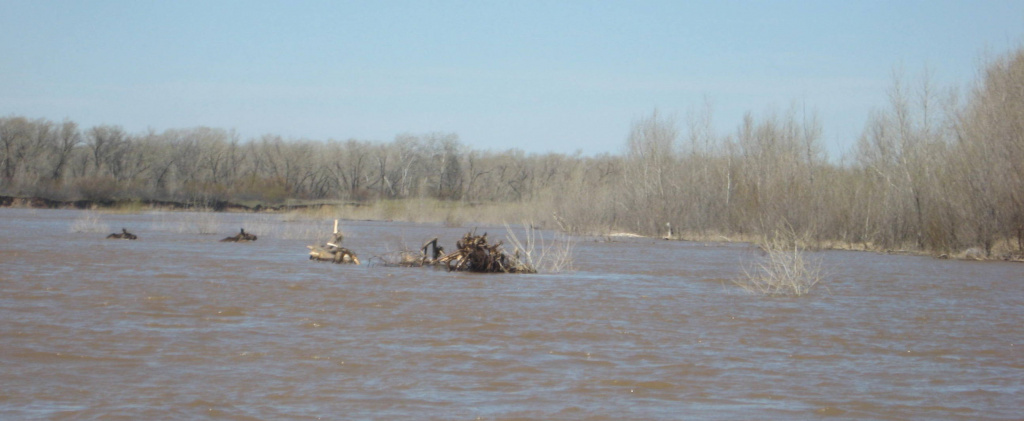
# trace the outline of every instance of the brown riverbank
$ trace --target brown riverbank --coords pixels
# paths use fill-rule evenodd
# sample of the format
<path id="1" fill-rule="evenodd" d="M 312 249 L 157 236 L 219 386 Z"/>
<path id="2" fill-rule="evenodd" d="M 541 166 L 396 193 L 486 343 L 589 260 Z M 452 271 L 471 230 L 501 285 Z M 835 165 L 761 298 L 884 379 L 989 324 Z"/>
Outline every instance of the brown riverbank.
<path id="1" fill-rule="evenodd" d="M 233 203 L 225 201 L 214 201 L 202 205 L 182 202 L 158 200 L 58 200 L 40 197 L 0 196 L 0 207 L 18 208 L 140 211 L 146 209 L 180 211 L 190 210 L 224 212 L 311 212 L 328 219 L 336 218 L 351 220 L 393 220 L 422 223 L 439 222 L 449 226 L 496 224 L 512 220 L 526 221 L 540 227 L 556 225 L 550 223 L 534 209 L 512 206 L 487 206 L 430 200 L 407 200 L 381 201 L 370 203 L 327 203 L 321 202 L 293 203 L 274 205 Z M 991 255 L 986 256 L 983 250 L 977 248 L 948 252 L 931 252 L 910 248 L 890 249 L 862 243 L 853 244 L 831 241 L 813 245 L 802 244 L 802 248 L 813 250 L 832 250 L 861 251 L 885 254 L 916 255 L 936 257 L 941 259 L 1024 262 L 1024 254 L 1014 246 L 1013 241 L 1005 240 L 994 245 Z M 757 244 L 757 238 L 751 235 L 699 234 L 691 232 L 684 232 L 672 236 L 671 240 L 699 242 L 742 242 Z M 605 236 L 609 238 L 617 236 L 610 234 Z"/>
<path id="2" fill-rule="evenodd" d="M 244 212 L 268 212 L 301 209 L 313 206 L 308 204 L 267 206 L 261 204 L 249 205 L 224 201 L 214 201 L 198 204 L 173 201 L 144 199 L 117 200 L 113 199 L 91 200 L 92 199 L 60 200 L 38 197 L 0 196 L 0 207 L 51 209 L 74 209 L 85 210 L 131 208 L 159 209 L 168 210 L 202 210 Z"/>

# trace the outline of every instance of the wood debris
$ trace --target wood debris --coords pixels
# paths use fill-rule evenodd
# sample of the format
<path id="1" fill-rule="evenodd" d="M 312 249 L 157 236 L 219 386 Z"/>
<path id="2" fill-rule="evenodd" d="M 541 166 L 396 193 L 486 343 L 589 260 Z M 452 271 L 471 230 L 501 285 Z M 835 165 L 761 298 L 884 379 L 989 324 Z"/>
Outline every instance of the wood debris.
<path id="1" fill-rule="evenodd" d="M 456 243 L 457 250 L 433 260 L 439 264 L 444 264 L 451 271 L 466 271 L 482 273 L 536 273 L 536 269 L 525 263 L 519 258 L 518 253 L 511 255 L 503 251 L 501 247 L 504 242 L 500 241 L 492 245 L 488 243 L 487 233 L 478 236 L 473 232 L 469 232 Z"/>
<path id="2" fill-rule="evenodd" d="M 443 267 L 450 271 L 462 271 L 482 273 L 537 273 L 534 268 L 519 258 L 519 252 L 511 255 L 503 251 L 501 241 L 495 244 L 488 244 L 487 233 L 477 236 L 474 232 L 470 232 L 456 242 L 456 250 L 451 253 L 446 254 L 444 248 L 438 245 L 438 238 L 433 238 L 425 242 L 418 251 L 407 250 L 379 258 L 383 265 L 388 266 L 413 267 Z"/>
<path id="3" fill-rule="evenodd" d="M 335 219 L 334 232 L 330 241 L 322 245 L 310 245 L 306 247 L 309 249 L 309 259 L 315 261 L 326 261 L 340 264 L 349 263 L 359 265 L 360 262 L 356 254 L 350 250 L 341 246 L 344 236 L 338 230 L 338 221 Z"/>
<path id="4" fill-rule="evenodd" d="M 227 237 L 219 241 L 222 242 L 244 242 L 255 241 L 257 240 L 257 236 L 253 234 L 244 232 L 244 228 L 240 228 L 240 233 L 234 236 Z"/>
<path id="5" fill-rule="evenodd" d="M 105 238 L 110 239 L 118 239 L 135 240 L 139 237 L 127 231 L 126 228 L 122 228 L 122 233 L 112 233 Z"/>

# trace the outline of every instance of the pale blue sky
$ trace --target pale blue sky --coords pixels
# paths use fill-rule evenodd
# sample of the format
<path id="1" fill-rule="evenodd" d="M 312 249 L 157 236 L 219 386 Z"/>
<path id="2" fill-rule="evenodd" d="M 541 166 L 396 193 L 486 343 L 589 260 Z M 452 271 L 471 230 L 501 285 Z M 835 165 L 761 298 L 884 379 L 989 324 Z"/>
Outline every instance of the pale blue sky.
<path id="1" fill-rule="evenodd" d="M 1018 47 L 1024 35 L 1024 1 L 492 1 L 22 1 L 0 0 L 0 114 L 75 121 L 85 128 L 101 124 L 119 125 L 132 132 L 206 126 L 236 130 L 245 138 L 274 133 L 289 138 L 389 141 L 399 134 L 457 133 L 464 144 L 477 149 L 599 153 L 622 152 L 631 123 L 657 109 L 685 126 L 686 114 L 711 100 L 718 134 L 732 133 L 748 110 L 756 116 L 785 111 L 796 102 L 817 113 L 833 158 L 856 141 L 871 110 L 884 107 L 894 68 L 902 67 L 913 81 L 927 65 L 938 87 L 964 86 L 974 80 L 982 60 Z"/>

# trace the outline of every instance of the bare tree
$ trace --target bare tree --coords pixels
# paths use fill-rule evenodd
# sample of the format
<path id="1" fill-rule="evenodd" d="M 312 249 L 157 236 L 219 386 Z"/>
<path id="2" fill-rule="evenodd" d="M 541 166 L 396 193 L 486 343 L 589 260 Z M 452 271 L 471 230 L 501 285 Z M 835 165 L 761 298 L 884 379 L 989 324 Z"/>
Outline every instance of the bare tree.
<path id="1" fill-rule="evenodd" d="M 82 137 L 77 124 L 69 120 L 65 120 L 61 125 L 55 142 L 51 145 L 52 150 L 51 154 L 52 168 L 49 175 L 51 179 L 58 182 L 62 180 L 74 149 L 82 143 Z"/>
<path id="2" fill-rule="evenodd" d="M 120 149 L 126 147 L 127 141 L 127 135 L 120 126 L 104 125 L 92 127 L 88 132 L 86 142 L 90 150 L 93 167 L 93 175 L 97 176 L 109 174 L 110 168 L 110 164 L 119 157 Z"/>
<path id="3" fill-rule="evenodd" d="M 2 156 L 0 160 L 0 167 L 5 187 L 10 188 L 19 172 L 19 165 L 26 160 L 33 150 L 32 125 L 25 117 L 9 117 L 0 119 L 0 148 L 2 148 Z"/>

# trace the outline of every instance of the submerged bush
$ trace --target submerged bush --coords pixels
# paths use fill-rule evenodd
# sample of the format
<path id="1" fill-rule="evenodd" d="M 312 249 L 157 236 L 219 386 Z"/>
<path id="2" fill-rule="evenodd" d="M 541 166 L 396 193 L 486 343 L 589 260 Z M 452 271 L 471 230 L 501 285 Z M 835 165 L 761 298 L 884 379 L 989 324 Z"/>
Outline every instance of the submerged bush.
<path id="1" fill-rule="evenodd" d="M 72 222 L 69 228 L 70 231 L 76 233 L 105 233 L 110 231 L 110 227 L 109 224 L 102 222 L 99 213 L 92 211 L 87 211 L 82 214 Z"/>
<path id="2" fill-rule="evenodd" d="M 810 262 L 804 257 L 802 249 L 794 245 L 787 245 L 782 241 L 776 240 L 765 244 L 761 246 L 765 252 L 765 256 L 762 262 L 753 270 L 746 270 L 743 278 L 732 281 L 750 294 L 755 294 L 777 296 L 801 296 L 806 294 L 823 279 L 819 262 Z"/>
<path id="3" fill-rule="evenodd" d="M 553 238 L 547 239 L 537 231 L 532 223 L 524 222 L 522 226 L 525 234 L 525 241 L 520 241 L 515 232 L 509 224 L 505 223 L 508 239 L 514 247 L 516 259 L 535 272 L 558 273 L 574 270 L 575 246 L 575 240 L 569 235 L 561 231 L 555 232 Z"/>

